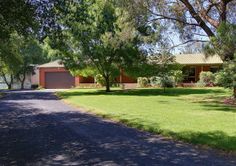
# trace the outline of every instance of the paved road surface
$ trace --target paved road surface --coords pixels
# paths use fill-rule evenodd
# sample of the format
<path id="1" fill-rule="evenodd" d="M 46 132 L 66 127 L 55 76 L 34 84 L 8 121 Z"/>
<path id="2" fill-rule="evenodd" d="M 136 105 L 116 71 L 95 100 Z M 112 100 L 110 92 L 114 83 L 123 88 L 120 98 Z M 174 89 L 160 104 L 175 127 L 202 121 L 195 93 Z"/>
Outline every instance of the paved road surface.
<path id="1" fill-rule="evenodd" d="M 188 166 L 192 165 L 201 166 L 219 166 L 236 165 L 236 156 L 224 156 L 212 150 L 206 150 L 198 149 L 190 145 L 172 141 L 150 134 L 126 127 L 122 125 L 103 120 L 94 116 L 82 113 L 77 110 L 66 105 L 60 101 L 49 91 L 17 91 L 9 92 L 0 102 L 0 165 L 40 165 L 44 166 L 49 165 L 148 165 L 146 166 L 157 165 L 171 166 L 173 165 Z"/>

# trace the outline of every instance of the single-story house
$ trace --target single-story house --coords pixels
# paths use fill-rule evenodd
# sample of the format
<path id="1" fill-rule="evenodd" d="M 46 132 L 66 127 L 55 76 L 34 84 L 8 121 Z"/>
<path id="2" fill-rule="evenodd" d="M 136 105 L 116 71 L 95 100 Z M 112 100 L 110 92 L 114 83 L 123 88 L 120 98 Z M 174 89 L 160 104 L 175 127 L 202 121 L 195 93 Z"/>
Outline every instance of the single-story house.
<path id="1" fill-rule="evenodd" d="M 222 66 L 223 62 L 220 57 L 216 55 L 207 57 L 203 54 L 179 54 L 181 55 L 176 55 L 176 62 L 184 66 L 183 68 L 183 72 L 185 76 L 184 81 L 185 82 L 189 83 L 192 82 L 197 82 L 199 79 L 200 73 L 203 71 L 210 71 L 214 73 L 218 71 Z"/>
<path id="2" fill-rule="evenodd" d="M 65 69 L 64 65 L 59 62 L 61 61 L 57 60 L 52 62 L 41 65 L 38 67 L 39 71 L 39 83 L 40 87 L 46 88 L 49 89 L 53 89 L 68 88 L 82 86 L 87 86 L 94 85 L 95 81 L 93 77 L 85 77 L 79 76 L 73 77 L 69 71 Z M 118 77 L 117 77 L 115 81 L 118 83 L 135 83 L 138 81 L 135 79 L 127 76 L 123 73 Z"/>
<path id="3" fill-rule="evenodd" d="M 88 86 L 94 84 L 95 81 L 93 77 L 83 77 L 81 76 L 73 77 L 69 71 L 65 69 L 64 65 L 59 62 L 61 61 L 57 60 L 52 62 L 44 64 L 39 66 L 39 85 L 44 88 L 51 89 L 69 88 L 74 87 L 88 85 Z M 202 71 L 208 71 L 215 72 L 219 70 L 223 63 L 223 61 L 217 56 L 213 56 L 206 58 L 204 54 L 183 54 L 179 55 L 176 55 L 176 62 L 180 64 L 184 65 L 183 72 L 184 70 L 185 77 L 184 82 L 195 82 L 199 80 L 199 76 Z M 126 76 L 123 71 L 120 76 L 116 78 L 116 82 L 119 83 L 129 84 L 133 84 L 137 83 L 137 80 L 133 78 Z"/>

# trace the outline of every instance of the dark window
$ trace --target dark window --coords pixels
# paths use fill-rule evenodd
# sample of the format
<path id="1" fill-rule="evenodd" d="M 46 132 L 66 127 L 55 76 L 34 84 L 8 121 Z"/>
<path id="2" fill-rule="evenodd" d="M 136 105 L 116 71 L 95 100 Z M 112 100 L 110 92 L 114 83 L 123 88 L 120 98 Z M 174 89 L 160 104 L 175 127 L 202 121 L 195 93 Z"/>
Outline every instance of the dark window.
<path id="1" fill-rule="evenodd" d="M 184 82 L 195 82 L 196 68 L 197 67 L 185 67 L 183 71 L 185 78 L 184 77 Z"/>
<path id="2" fill-rule="evenodd" d="M 189 77 L 195 77 L 196 72 L 196 68 L 194 67 L 190 67 L 189 70 Z"/>
<path id="3" fill-rule="evenodd" d="M 217 66 L 211 66 L 210 69 L 211 72 L 214 73 L 218 72 L 219 71 L 219 67 Z"/>

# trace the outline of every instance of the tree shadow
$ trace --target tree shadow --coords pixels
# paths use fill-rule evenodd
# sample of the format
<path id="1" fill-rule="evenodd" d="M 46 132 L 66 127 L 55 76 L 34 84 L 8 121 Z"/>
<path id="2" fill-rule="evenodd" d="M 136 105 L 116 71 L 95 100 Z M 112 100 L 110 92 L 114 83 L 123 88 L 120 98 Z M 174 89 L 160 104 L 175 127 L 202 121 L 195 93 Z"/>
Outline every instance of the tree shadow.
<path id="1" fill-rule="evenodd" d="M 220 104 L 208 103 L 208 104 L 206 103 L 202 105 L 206 108 L 207 111 L 220 111 L 229 112 L 236 113 L 236 107 L 234 106 L 229 106 L 224 104 Z"/>
<path id="2" fill-rule="evenodd" d="M 102 90 L 90 91 L 75 91 L 59 92 L 58 94 L 62 96 L 64 97 L 62 98 L 67 98 L 71 96 L 81 96 L 100 95 L 107 95 L 134 96 L 179 96 L 184 95 L 203 94 L 212 94 L 210 93 L 219 94 L 223 94 L 224 92 L 224 90 L 218 89 L 212 89 L 204 88 L 206 89 L 187 88 L 172 88 L 166 89 L 165 93 L 163 90 L 164 89 L 156 89 L 149 88 L 151 89 L 142 89 L 124 90 L 115 90 L 111 92 L 108 93 Z"/>
<path id="3" fill-rule="evenodd" d="M 191 102 L 194 103 L 200 103 L 204 108 L 205 106 L 205 110 L 210 111 L 218 111 L 231 112 L 236 113 L 236 107 L 233 105 L 228 105 L 223 102 L 225 99 L 225 97 L 219 96 L 207 96 L 209 97 L 202 98 L 199 100 Z"/>
<path id="4" fill-rule="evenodd" d="M 196 148 L 193 146 L 143 132 L 115 123 L 87 114 L 78 112 L 70 107 L 70 110 L 64 109 L 47 111 L 37 108 L 32 105 L 24 105 L 20 102 L 9 100 L 0 100 L 0 165 L 91 165 L 236 165 L 236 160 L 234 156 L 227 156 L 221 155 L 212 150 L 205 150 Z M 213 132 L 210 136 L 207 132 L 204 137 L 209 137 L 213 140 L 217 137 L 217 141 L 230 141 L 229 144 L 235 143 L 235 138 L 230 137 L 223 133 Z M 188 133 L 192 139 L 208 140 L 197 134 L 192 133 Z M 59 105 L 58 108 L 62 108 L 63 104 L 59 101 L 55 101 L 55 105 Z M 47 109 L 53 109 L 49 105 Z M 155 124 L 157 128 L 159 124 Z"/>

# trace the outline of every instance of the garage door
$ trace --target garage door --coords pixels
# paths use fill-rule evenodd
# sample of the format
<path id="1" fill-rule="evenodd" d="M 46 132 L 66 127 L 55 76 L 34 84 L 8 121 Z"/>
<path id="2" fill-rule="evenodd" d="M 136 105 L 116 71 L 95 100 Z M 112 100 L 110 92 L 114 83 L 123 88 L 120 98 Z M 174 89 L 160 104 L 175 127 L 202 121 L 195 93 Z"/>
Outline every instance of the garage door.
<path id="1" fill-rule="evenodd" d="M 45 80 L 46 88 L 49 89 L 65 89 L 70 88 L 75 85 L 75 78 L 68 72 L 46 72 L 45 75 Z"/>

